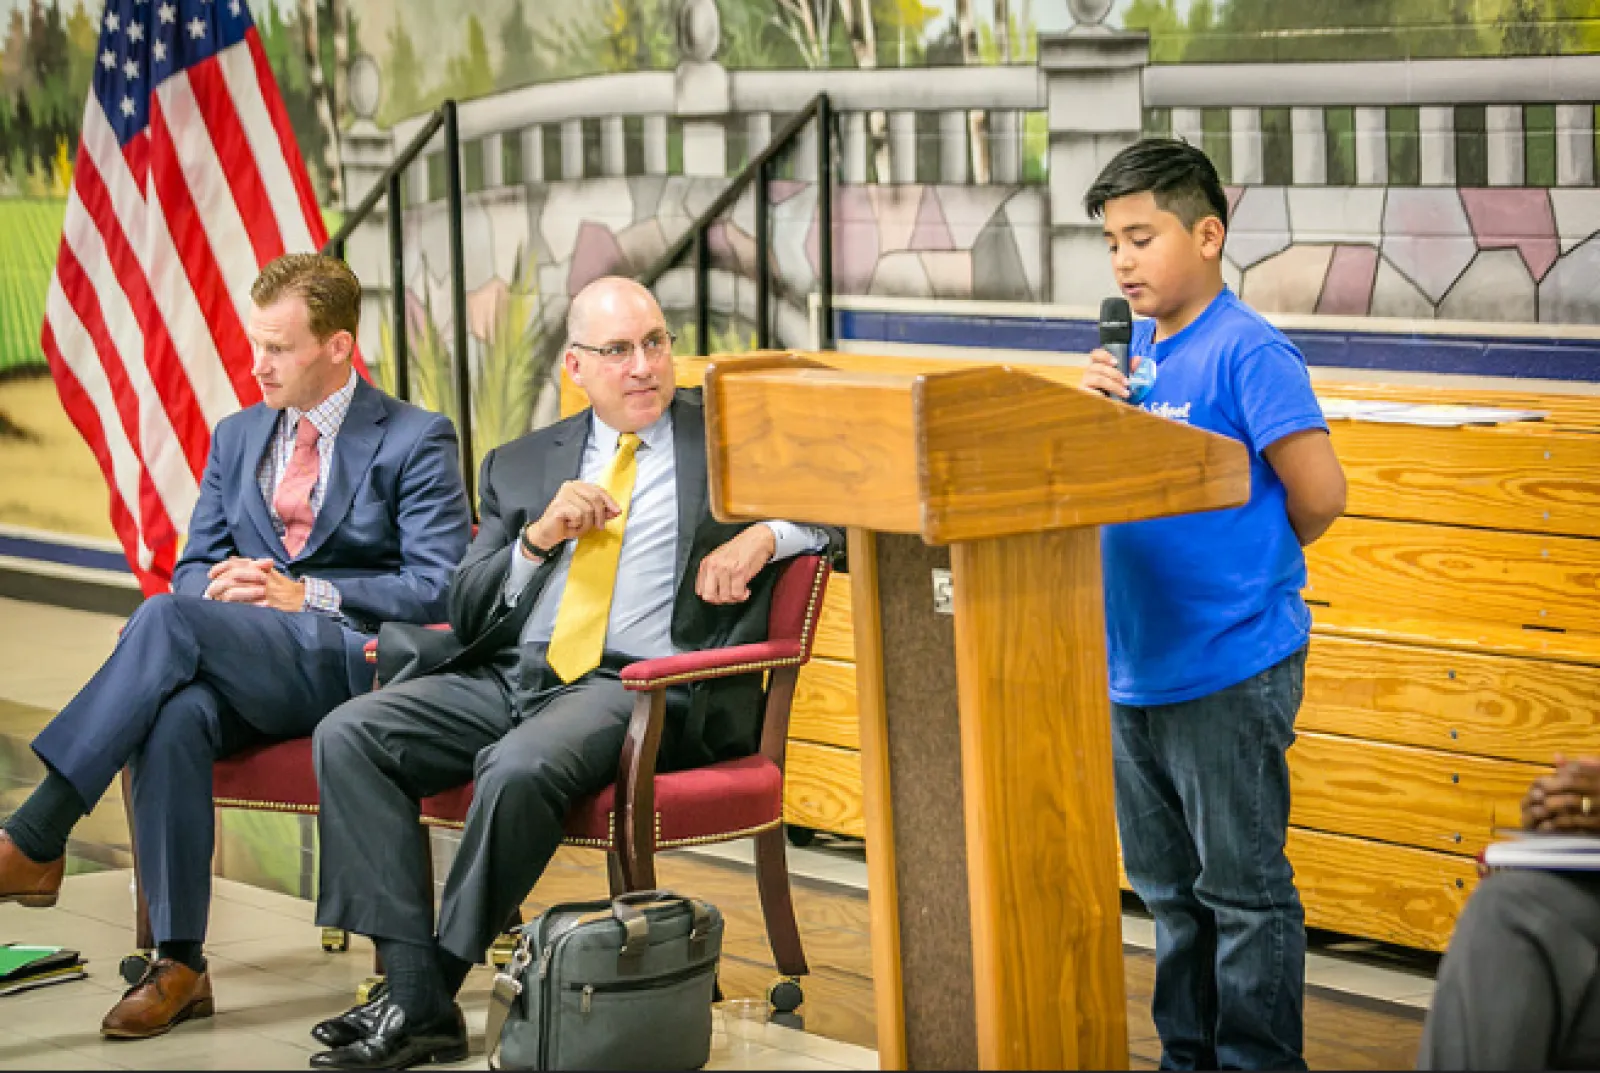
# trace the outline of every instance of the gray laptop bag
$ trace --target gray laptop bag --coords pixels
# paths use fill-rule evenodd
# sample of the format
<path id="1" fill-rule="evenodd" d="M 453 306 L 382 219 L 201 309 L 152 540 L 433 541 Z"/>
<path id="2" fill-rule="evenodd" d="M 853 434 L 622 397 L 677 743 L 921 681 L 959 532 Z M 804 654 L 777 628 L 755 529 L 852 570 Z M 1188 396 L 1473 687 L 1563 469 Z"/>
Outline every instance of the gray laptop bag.
<path id="1" fill-rule="evenodd" d="M 666 891 L 628 893 L 618 899 L 556 905 L 524 927 L 512 960 L 494 983 L 486 1036 L 490 1068 L 509 1070 L 686 1070 L 700 1068 L 709 1058 L 713 999 L 724 924 L 716 907 Z"/>

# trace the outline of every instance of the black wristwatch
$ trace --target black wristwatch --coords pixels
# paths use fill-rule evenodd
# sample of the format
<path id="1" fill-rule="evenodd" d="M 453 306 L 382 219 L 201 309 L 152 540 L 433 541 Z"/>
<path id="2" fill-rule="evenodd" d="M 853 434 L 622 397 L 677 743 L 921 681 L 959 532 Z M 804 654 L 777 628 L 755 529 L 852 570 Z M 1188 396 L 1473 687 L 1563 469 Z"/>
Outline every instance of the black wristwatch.
<path id="1" fill-rule="evenodd" d="M 524 525 L 519 534 L 519 545 L 523 552 L 532 557 L 542 560 L 549 560 L 558 552 L 561 546 L 561 542 L 548 549 L 541 548 L 531 542 L 528 536 L 528 527 Z"/>

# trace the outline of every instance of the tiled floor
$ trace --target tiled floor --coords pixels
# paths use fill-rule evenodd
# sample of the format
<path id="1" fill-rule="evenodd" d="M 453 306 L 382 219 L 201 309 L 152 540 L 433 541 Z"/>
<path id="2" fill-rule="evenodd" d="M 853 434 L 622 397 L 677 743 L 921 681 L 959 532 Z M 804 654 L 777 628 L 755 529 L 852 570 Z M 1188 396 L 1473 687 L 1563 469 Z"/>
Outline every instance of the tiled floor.
<path id="1" fill-rule="evenodd" d="M 44 912 L 0 905 L 0 939 L 77 945 L 92 961 L 90 980 L 0 1000 L 0 1067 L 191 1068 L 302 1068 L 315 1045 L 306 1032 L 312 1023 L 345 1007 L 371 965 L 370 947 L 361 940 L 347 954 L 323 954 L 310 924 L 316 864 L 314 819 L 238 812 L 225 812 L 218 839 L 218 887 L 208 953 L 212 961 L 220 1014 L 153 1042 L 104 1044 L 96 1027 L 121 988 L 115 965 L 132 943 L 126 821 L 114 792 L 74 833 L 74 869 L 59 907 Z M 875 1068 L 874 1021 L 865 899 L 865 854 L 859 843 L 819 840 L 817 848 L 790 853 L 796 908 L 813 973 L 806 981 L 803 1032 L 774 1024 L 759 1026 L 759 1040 L 717 1027 L 712 1068 Z M 1431 984 L 1432 959 L 1358 943 L 1336 943 L 1319 936 L 1308 962 L 1307 1054 L 1314 1066 L 1393 1068 L 1409 1066 Z M 68 700 L 113 646 L 121 620 L 0 599 L 0 815 L 16 804 L 38 779 L 38 765 L 25 744 L 46 718 Z M 730 996 L 759 996 L 774 974 L 760 921 L 747 842 L 667 855 L 660 865 L 662 883 L 695 891 L 722 906 L 729 919 L 722 978 Z M 1159 1051 L 1148 1015 L 1153 930 L 1147 917 L 1125 914 L 1130 1049 L 1136 1068 L 1152 1064 Z M 601 857 L 589 851 L 562 851 L 528 901 L 529 914 L 554 901 L 598 896 L 605 884 Z M 481 968 L 470 977 L 462 999 L 470 1023 L 481 1037 L 491 973 Z M 435 832 L 437 876 L 445 875 L 454 846 L 449 832 Z"/>
<path id="2" fill-rule="evenodd" d="M 129 872 L 120 869 L 75 876 L 64 885 L 60 904 L 51 910 L 30 910 L 14 905 L 0 906 L 0 939 L 71 945 L 89 959 L 89 979 L 0 999 L 0 1069 L 299 1069 L 319 1047 L 307 1034 L 312 1023 L 346 1009 L 357 986 L 370 972 L 371 947 L 360 939 L 344 954 L 326 954 L 316 946 L 311 902 L 224 879 L 217 881 L 208 953 L 218 1012 L 214 1018 L 182 1025 L 162 1038 L 136 1042 L 108 1042 L 99 1037 L 98 1022 L 119 996 L 122 986 L 115 967 L 131 945 Z M 731 1018 L 726 1030 L 719 1010 L 714 1022 L 711 1069 L 831 1070 L 877 1068 L 874 1051 L 771 1024 L 749 1026 Z M 492 973 L 481 967 L 470 976 L 461 1000 L 472 1034 L 474 1059 L 450 1068 L 484 1069 L 482 1037 Z"/>

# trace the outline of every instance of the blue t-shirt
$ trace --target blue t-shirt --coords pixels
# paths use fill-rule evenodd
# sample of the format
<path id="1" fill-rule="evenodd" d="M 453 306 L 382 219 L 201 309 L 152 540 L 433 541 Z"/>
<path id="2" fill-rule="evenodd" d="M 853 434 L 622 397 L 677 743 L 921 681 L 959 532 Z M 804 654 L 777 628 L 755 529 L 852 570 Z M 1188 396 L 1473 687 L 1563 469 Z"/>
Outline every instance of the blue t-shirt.
<path id="1" fill-rule="evenodd" d="M 1309 639 L 1310 613 L 1300 594 L 1306 579 L 1304 555 L 1287 516 L 1285 488 L 1261 451 L 1287 434 L 1326 427 L 1302 354 L 1287 338 L 1225 288 L 1195 321 L 1169 339 L 1154 343 L 1155 321 L 1136 323 L 1129 353 L 1157 363 L 1157 381 L 1140 405 L 1149 412 L 1242 441 L 1250 450 L 1251 495 L 1247 504 L 1237 508 L 1105 527 L 1102 538 L 1111 695 L 1115 702 L 1136 707 L 1175 703 L 1202 697 L 1252 677 L 1298 650 Z"/>

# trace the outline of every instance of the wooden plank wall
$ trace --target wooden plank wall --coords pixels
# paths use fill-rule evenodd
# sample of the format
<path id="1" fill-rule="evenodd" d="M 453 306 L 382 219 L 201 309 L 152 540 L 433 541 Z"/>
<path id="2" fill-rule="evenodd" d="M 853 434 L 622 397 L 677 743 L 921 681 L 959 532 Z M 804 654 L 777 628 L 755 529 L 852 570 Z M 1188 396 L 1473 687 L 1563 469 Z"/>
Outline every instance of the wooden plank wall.
<path id="1" fill-rule="evenodd" d="M 1472 392 L 1317 383 L 1322 395 L 1504 405 L 1550 410 L 1551 421 L 1455 430 L 1334 421 L 1333 438 L 1350 482 L 1349 511 L 1308 554 L 1308 587 L 1315 623 L 1297 743 L 1291 753 L 1293 803 L 1289 849 L 1311 925 L 1425 949 L 1442 950 L 1475 880 L 1474 857 L 1501 827 L 1516 826 L 1521 795 L 1555 755 L 1600 752 L 1600 399 Z M 791 824 L 855 836 L 863 833 L 849 586 L 829 588 L 814 659 L 801 675 L 791 734 L 785 813 Z M 699 365 L 686 362 L 684 379 L 697 383 Z"/>

